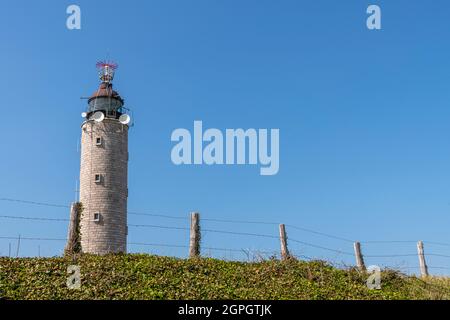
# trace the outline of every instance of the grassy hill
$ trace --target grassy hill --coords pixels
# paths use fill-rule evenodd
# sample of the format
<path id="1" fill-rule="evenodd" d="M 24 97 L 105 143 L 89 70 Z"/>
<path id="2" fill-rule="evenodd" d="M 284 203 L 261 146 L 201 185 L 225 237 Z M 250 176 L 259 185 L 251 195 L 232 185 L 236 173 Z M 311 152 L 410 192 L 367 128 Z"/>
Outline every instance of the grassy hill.
<path id="1" fill-rule="evenodd" d="M 347 270 L 340 270 L 319 261 L 308 262 L 296 261 L 283 262 L 272 260 L 254 263 L 230 262 L 213 259 L 186 260 L 148 255 L 123 254 L 103 256 L 81 255 L 76 261 L 66 258 L 0 258 L 0 297 L 4 299 L 450 299 L 450 278 L 430 278 L 425 281 L 387 270 L 382 272 L 382 290 L 369 290 L 365 284 L 367 276 L 353 269 Z M 67 267 L 74 264 L 80 265 L 82 276 L 82 285 L 80 290 L 71 290 L 67 288 Z"/>

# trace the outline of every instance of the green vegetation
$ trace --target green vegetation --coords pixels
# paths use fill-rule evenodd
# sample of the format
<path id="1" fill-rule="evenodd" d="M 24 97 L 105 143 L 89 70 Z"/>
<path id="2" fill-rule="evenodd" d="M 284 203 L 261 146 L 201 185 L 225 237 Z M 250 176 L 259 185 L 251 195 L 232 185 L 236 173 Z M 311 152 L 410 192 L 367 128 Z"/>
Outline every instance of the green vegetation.
<path id="1" fill-rule="evenodd" d="M 382 290 L 369 290 L 366 286 L 367 275 L 359 273 L 356 269 L 345 270 L 337 269 L 321 261 L 306 262 L 293 260 L 284 262 L 273 260 L 250 263 L 225 261 L 207 258 L 187 260 L 156 256 L 129 254 L 103 256 L 81 255 L 74 261 L 70 258 L 0 258 L 0 297 L 4 299 L 450 299 L 450 280 L 446 278 L 431 278 L 424 281 L 414 277 L 408 277 L 394 271 L 386 270 L 382 272 Z M 81 290 L 67 289 L 67 266 L 75 264 L 81 267 Z"/>

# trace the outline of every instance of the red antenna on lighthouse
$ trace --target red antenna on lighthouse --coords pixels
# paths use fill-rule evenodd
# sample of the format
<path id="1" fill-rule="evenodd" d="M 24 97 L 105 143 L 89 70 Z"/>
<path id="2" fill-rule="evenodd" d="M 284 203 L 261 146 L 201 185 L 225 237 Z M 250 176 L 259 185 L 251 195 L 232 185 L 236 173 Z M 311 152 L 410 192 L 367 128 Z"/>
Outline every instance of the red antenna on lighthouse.
<path id="1" fill-rule="evenodd" d="M 114 79 L 115 70 L 118 68 L 118 64 L 112 61 L 100 61 L 96 63 L 97 70 L 98 68 L 99 77 L 102 82 L 109 83 Z"/>

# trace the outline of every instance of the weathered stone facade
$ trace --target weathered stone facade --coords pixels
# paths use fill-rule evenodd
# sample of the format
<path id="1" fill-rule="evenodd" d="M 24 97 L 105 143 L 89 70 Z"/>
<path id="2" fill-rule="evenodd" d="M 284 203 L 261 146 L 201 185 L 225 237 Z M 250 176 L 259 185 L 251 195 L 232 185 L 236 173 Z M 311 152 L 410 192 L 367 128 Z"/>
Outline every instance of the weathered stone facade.
<path id="1" fill-rule="evenodd" d="M 86 253 L 102 254 L 122 252 L 127 252 L 127 199 L 128 195 L 127 180 L 128 154 L 128 126 L 122 124 L 116 119 L 107 117 L 101 123 L 90 120 L 85 121 L 82 126 L 81 149 L 80 194 L 80 201 L 84 208 L 81 219 L 81 241 L 82 251 Z"/>

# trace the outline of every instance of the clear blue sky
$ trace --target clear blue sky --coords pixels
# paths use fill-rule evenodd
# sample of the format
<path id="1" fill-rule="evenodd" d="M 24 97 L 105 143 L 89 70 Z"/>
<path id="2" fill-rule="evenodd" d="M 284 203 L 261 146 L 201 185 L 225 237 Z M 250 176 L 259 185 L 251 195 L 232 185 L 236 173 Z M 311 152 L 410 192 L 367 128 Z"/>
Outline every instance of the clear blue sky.
<path id="1" fill-rule="evenodd" d="M 450 207 L 450 125 L 450 29 L 448 23 L 450 4 L 445 0 L 395 1 L 271 1 L 265 0 L 225 1 L 36 1 L 8 0 L 0 3 L 0 79 L 2 114 L 1 118 L 0 197 L 66 204 L 74 200 L 75 182 L 79 174 L 80 115 L 87 103 L 79 97 L 90 95 L 99 86 L 94 63 L 109 56 L 120 64 L 114 84 L 134 113 L 135 124 L 130 133 L 129 210 L 183 216 L 194 210 L 201 212 L 203 218 L 271 221 L 295 225 L 356 240 L 423 240 L 449 243 Z M 259 176 L 259 166 L 174 166 L 170 158 L 172 131 L 177 128 L 192 128 L 194 120 L 202 120 L 206 128 L 280 128 L 280 170 L 277 176 Z M 67 223 L 0 219 L 0 236 L 45 237 L 66 237 Z M 259 250 L 279 250 L 278 240 L 206 232 L 203 238 L 205 246 Z M 184 230 L 163 230 L 147 228 L 130 228 L 129 241 L 187 245 L 188 235 Z M 0 201 L 0 214 L 37 217 L 68 218 L 69 210 Z M 289 238 L 351 252 L 353 244 L 288 228 Z M 203 228 L 278 235 L 277 226 L 212 223 L 204 221 Z M 39 246 L 42 255 L 59 255 L 65 243 L 22 241 L 20 255 L 37 255 Z M 291 249 L 298 254 L 352 263 L 351 257 L 291 242 Z M 362 245 L 365 254 L 416 253 L 413 243 Z M 366 27 L 366 9 L 369 4 L 379 4 L 382 10 L 382 31 L 369 31 Z M 66 29 L 66 7 L 74 2 L 82 9 L 82 30 Z M 187 221 L 129 215 L 129 223 L 187 226 Z M 368 264 L 416 266 L 417 257 L 368 258 Z M 186 256 L 186 249 L 133 246 L 130 251 Z M 431 266 L 450 267 L 450 258 L 429 257 Z M 450 247 L 428 244 L 426 251 L 450 255 Z M 7 254 L 9 242 L 15 251 L 16 241 L 0 239 L 0 253 Z M 242 258 L 241 254 L 211 251 L 215 257 Z M 435 269 L 434 273 L 450 273 Z"/>

